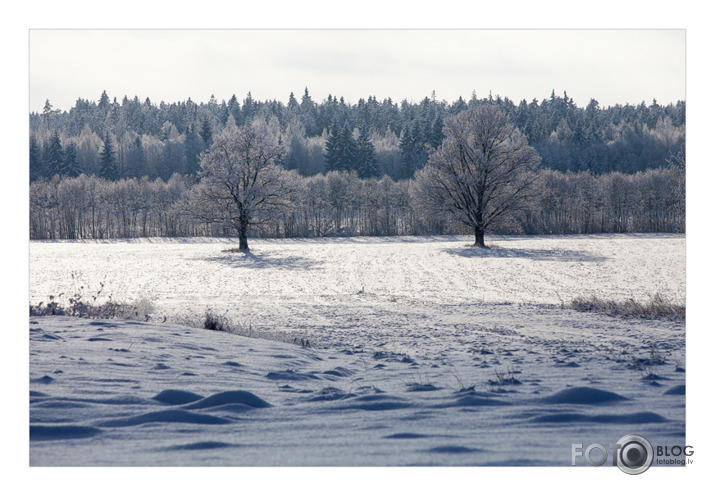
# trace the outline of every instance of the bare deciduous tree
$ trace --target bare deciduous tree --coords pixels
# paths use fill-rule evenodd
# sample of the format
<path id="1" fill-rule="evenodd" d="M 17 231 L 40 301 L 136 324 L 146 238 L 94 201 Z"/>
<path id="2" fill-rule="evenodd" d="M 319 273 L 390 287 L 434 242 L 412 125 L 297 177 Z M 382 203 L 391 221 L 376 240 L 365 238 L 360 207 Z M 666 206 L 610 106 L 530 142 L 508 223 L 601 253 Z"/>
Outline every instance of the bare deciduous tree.
<path id="1" fill-rule="evenodd" d="M 239 249 L 248 250 L 247 234 L 249 226 L 269 220 L 273 214 L 289 201 L 290 189 L 286 174 L 276 163 L 281 154 L 282 149 L 276 137 L 268 133 L 256 125 L 244 125 L 239 127 L 228 127 L 222 134 L 215 136 L 211 147 L 201 155 L 200 183 L 194 189 L 190 203 L 192 215 L 204 222 L 214 223 L 236 230 L 239 237 Z"/>
<path id="2" fill-rule="evenodd" d="M 523 208 L 533 193 L 540 157 L 516 127 L 510 123 L 508 117 L 496 106 L 487 105 L 466 110 L 445 120 L 443 130 L 445 137 L 440 147 L 431 154 L 427 166 L 416 174 L 416 196 L 424 208 L 450 214 L 458 221 L 471 227 L 475 235 L 475 246 L 484 247 L 484 233 L 496 220 L 508 213 Z"/>

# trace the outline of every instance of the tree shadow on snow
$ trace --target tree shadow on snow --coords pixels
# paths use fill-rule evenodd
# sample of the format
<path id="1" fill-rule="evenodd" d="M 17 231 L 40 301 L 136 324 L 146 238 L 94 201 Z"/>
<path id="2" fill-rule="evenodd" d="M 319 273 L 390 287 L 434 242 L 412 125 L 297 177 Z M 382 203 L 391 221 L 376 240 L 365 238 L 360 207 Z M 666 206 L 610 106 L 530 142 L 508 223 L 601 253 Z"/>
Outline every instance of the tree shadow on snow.
<path id="1" fill-rule="evenodd" d="M 462 248 L 452 248 L 443 250 L 448 254 L 471 258 L 523 258 L 538 261 L 588 262 L 598 262 L 605 261 L 606 257 L 594 255 L 590 253 L 582 251 L 554 249 L 515 249 L 496 247 L 490 247 L 482 248 L 469 246 Z"/>
<path id="2" fill-rule="evenodd" d="M 233 268 L 269 269 L 267 268 L 292 270 L 297 269 L 310 269 L 316 266 L 315 260 L 308 258 L 297 256 L 289 256 L 271 253 L 258 253 L 239 251 L 225 251 L 213 256 L 201 258 L 206 261 L 221 263 Z"/>

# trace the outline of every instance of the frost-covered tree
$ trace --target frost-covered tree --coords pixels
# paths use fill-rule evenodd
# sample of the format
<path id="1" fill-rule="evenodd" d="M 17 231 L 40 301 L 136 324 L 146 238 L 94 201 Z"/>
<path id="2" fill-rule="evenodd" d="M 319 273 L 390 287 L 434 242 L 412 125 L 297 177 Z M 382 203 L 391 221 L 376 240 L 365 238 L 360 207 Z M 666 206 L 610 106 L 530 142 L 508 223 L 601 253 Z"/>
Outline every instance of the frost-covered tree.
<path id="1" fill-rule="evenodd" d="M 475 246 L 484 247 L 484 234 L 494 221 L 513 211 L 523 208 L 532 194 L 540 158 L 521 133 L 509 120 L 505 113 L 492 104 L 469 109 L 444 120 L 444 139 L 440 147 L 430 155 L 428 165 L 416 174 L 416 196 L 424 206 L 434 211 L 450 214 L 458 221 L 472 228 L 475 236 Z"/>
<path id="2" fill-rule="evenodd" d="M 62 174 L 63 165 L 65 160 L 65 156 L 59 135 L 59 131 L 55 130 L 51 137 L 47 146 L 46 161 L 46 165 L 48 177 L 52 177 L 55 175 Z"/>
<path id="3" fill-rule="evenodd" d="M 107 132 L 104 139 L 104 145 L 100 153 L 99 168 L 100 166 L 99 175 L 108 179 L 117 179 L 118 175 L 116 154 L 112 138 Z"/>
<path id="4" fill-rule="evenodd" d="M 372 177 L 376 177 L 379 175 L 380 165 L 375 152 L 375 148 L 370 139 L 370 138 L 365 129 L 361 129 L 356 144 L 356 159 L 355 168 L 360 178 Z"/>
<path id="5" fill-rule="evenodd" d="M 676 180 L 672 181 L 671 188 L 672 193 L 675 198 L 674 203 L 676 210 L 681 216 L 684 223 L 686 207 L 686 151 L 684 143 L 680 150 L 673 153 L 667 162 L 674 175 Z"/>
<path id="6" fill-rule="evenodd" d="M 402 157 L 402 169 L 400 178 L 408 179 L 413 177 L 414 173 L 425 165 L 428 158 L 428 149 L 423 131 L 419 123 L 415 122 L 412 126 L 404 128 L 399 145 Z"/>
<path id="7" fill-rule="evenodd" d="M 443 127 L 443 121 L 442 117 L 438 115 L 434 119 L 431 125 L 429 136 L 429 144 L 433 149 L 437 149 L 442 142 L 444 138 Z"/>
<path id="8" fill-rule="evenodd" d="M 147 174 L 147 164 L 141 137 L 137 136 L 129 145 L 126 156 L 127 160 L 127 172 L 130 177 L 141 177 Z"/>
<path id="9" fill-rule="evenodd" d="M 71 142 L 67 144 L 64 150 L 64 160 L 61 171 L 61 175 L 73 177 L 80 175 L 82 172 L 78 164 L 77 159 L 77 148 L 75 143 Z"/>
<path id="10" fill-rule="evenodd" d="M 250 90 L 244 100 L 242 111 L 242 115 L 245 120 L 244 122 L 251 122 L 258 110 L 258 103 L 253 99 Z"/>
<path id="11" fill-rule="evenodd" d="M 317 119 L 317 106 L 310 95 L 307 86 L 301 99 L 300 108 L 301 116 L 308 136 L 314 136 L 319 135 L 323 130 L 318 128 Z"/>
<path id="12" fill-rule="evenodd" d="M 209 149 L 201 155 L 200 183 L 194 188 L 187 212 L 203 222 L 216 224 L 234 230 L 238 233 L 240 250 L 249 250 L 247 239 L 249 226 L 258 224 L 269 219 L 274 212 L 288 202 L 290 187 L 286 177 L 287 172 L 282 170 L 276 163 L 282 151 L 276 136 L 261 131 L 258 125 L 243 125 L 236 127 L 228 128 L 214 138 L 213 143 Z"/>
<path id="13" fill-rule="evenodd" d="M 159 137 L 161 141 L 165 141 L 175 140 L 179 138 L 179 134 L 178 130 L 174 124 L 169 121 L 165 121 L 161 128 Z"/>
<path id="14" fill-rule="evenodd" d="M 339 130 L 334 127 L 327 139 L 325 145 L 325 153 L 324 157 L 327 171 L 346 171 L 353 170 L 356 164 L 357 152 L 357 145 L 350 131 L 346 126 Z"/>
<path id="15" fill-rule="evenodd" d="M 45 104 L 43 108 L 42 117 L 42 122 L 46 131 L 49 131 L 53 126 L 53 117 L 58 113 L 53 107 L 49 100 L 46 100 Z"/>
<path id="16" fill-rule="evenodd" d="M 325 141 L 325 148 L 324 157 L 327 171 L 338 170 L 340 162 L 340 157 L 339 152 L 340 148 L 339 141 L 339 133 L 336 128 L 332 128 Z"/>
<path id="17" fill-rule="evenodd" d="M 199 134 L 203 141 L 205 148 L 208 148 L 211 144 L 212 139 L 213 135 L 213 131 L 211 125 L 208 118 L 204 116 L 201 122 L 201 128 Z"/>
<path id="18" fill-rule="evenodd" d="M 34 136 L 30 136 L 29 160 L 30 180 L 32 182 L 43 176 L 44 172 L 44 166 L 41 148 L 38 144 L 36 139 Z"/>
<path id="19" fill-rule="evenodd" d="M 203 146 L 200 136 L 195 132 L 191 126 L 190 126 L 186 133 L 184 143 L 184 149 L 185 173 L 192 175 L 197 174 L 199 167 L 199 161 L 198 157 L 202 150 Z"/>
<path id="20" fill-rule="evenodd" d="M 162 156 L 157 168 L 160 177 L 167 181 L 176 171 L 185 172 L 185 149 L 184 144 L 180 138 L 164 141 L 162 149 Z"/>
<path id="21" fill-rule="evenodd" d="M 235 94 L 233 94 L 227 105 L 227 110 L 229 115 L 233 116 L 235 122 L 241 122 L 241 113 L 240 104 Z"/>
<path id="22" fill-rule="evenodd" d="M 107 94 L 106 90 L 104 90 L 101 96 L 97 106 L 100 110 L 105 110 L 110 104 L 109 98 Z"/>

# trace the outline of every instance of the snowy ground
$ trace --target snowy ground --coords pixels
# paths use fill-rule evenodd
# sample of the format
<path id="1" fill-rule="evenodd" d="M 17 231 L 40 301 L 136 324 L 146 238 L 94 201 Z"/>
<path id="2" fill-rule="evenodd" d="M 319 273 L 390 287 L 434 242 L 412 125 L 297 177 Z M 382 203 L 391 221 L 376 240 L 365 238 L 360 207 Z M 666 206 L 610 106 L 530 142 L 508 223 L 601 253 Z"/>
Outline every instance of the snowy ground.
<path id="1" fill-rule="evenodd" d="M 253 240 L 251 255 L 225 251 L 237 244 L 222 240 L 148 240 L 129 242 L 31 242 L 30 247 L 30 302 L 64 298 L 80 290 L 86 300 L 99 289 L 119 301 L 152 301 L 154 309 L 150 323 L 45 317 L 30 319 L 30 463 L 37 465 L 571 465 L 571 443 L 611 445 L 626 434 L 641 434 L 654 444 L 683 445 L 685 438 L 685 331 L 683 323 L 654 320 L 627 320 L 565 310 L 559 304 L 578 296 L 645 300 L 657 293 L 683 303 L 685 298 L 685 237 L 665 235 L 504 237 L 486 240 L 496 247 L 485 251 L 470 250 L 467 237 L 333 239 L 329 240 Z M 209 308 L 245 325 L 256 334 L 309 340 L 313 348 L 180 326 L 169 322 L 197 319 Z"/>

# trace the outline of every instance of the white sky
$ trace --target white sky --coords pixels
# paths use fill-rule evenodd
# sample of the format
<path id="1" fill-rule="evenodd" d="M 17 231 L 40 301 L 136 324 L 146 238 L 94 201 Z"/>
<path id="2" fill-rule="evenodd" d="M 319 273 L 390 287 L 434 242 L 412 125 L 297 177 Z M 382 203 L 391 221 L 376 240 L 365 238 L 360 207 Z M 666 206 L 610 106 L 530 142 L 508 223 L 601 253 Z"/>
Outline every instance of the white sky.
<path id="1" fill-rule="evenodd" d="M 452 102 L 461 95 L 467 101 L 475 90 L 478 97 L 501 94 L 515 101 L 547 98 L 554 89 L 560 96 L 565 91 L 581 107 L 595 97 L 603 107 L 619 103 L 650 103 L 654 98 L 664 104 L 685 98 L 685 30 L 325 30 L 31 30 L 29 35 L 30 111 L 41 111 L 47 98 L 56 109 L 67 110 L 80 98 L 97 101 L 103 90 L 120 100 L 125 96 L 168 103 L 190 99 L 205 103 L 213 93 L 220 103 L 235 94 L 241 102 L 249 91 L 258 100 L 275 99 L 286 102 L 291 91 L 300 99 L 306 86 L 316 103 L 330 95 L 343 96 L 351 104 L 369 96 L 418 101 L 435 91 L 438 99 Z"/>

